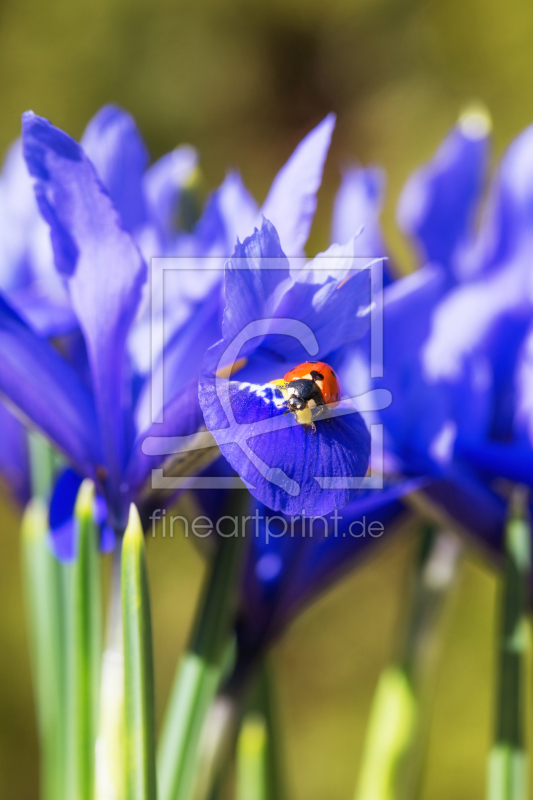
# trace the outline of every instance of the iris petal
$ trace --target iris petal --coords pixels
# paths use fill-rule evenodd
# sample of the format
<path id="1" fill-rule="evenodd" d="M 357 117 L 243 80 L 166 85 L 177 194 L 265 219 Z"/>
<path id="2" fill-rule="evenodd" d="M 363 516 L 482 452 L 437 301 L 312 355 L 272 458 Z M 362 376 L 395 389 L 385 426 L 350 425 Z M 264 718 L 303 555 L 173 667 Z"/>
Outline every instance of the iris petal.
<path id="1" fill-rule="evenodd" d="M 471 228 L 476 207 L 483 185 L 487 165 L 489 124 L 479 115 L 470 114 L 465 116 L 446 138 L 431 161 L 412 175 L 404 188 L 398 204 L 398 222 L 403 231 L 414 238 L 423 260 L 438 263 L 453 271 L 453 256 L 459 245 L 464 244 Z"/>
<path id="2" fill-rule="evenodd" d="M 355 244 L 354 254 L 360 257 L 384 257 L 387 252 L 380 229 L 379 220 L 383 202 L 385 175 L 378 167 L 365 168 L 352 166 L 343 171 L 341 185 L 336 195 L 333 213 L 331 238 L 331 242 L 341 245 L 346 244 L 355 236 Z M 384 285 L 388 285 L 391 281 L 390 271 L 385 261 L 384 277 Z"/>
<path id="3" fill-rule="evenodd" d="M 423 485 L 423 479 L 403 482 L 385 489 L 363 491 L 338 514 L 312 519 L 290 518 L 276 515 L 260 504 L 252 518 L 253 526 L 250 549 L 245 569 L 239 626 L 240 648 L 249 651 L 264 648 L 283 631 L 299 611 L 322 591 L 356 566 L 367 550 L 388 533 L 396 521 L 406 510 L 399 499 Z"/>
<path id="4" fill-rule="evenodd" d="M 200 401 L 207 427 L 213 434 L 223 454 L 249 487 L 252 494 L 270 508 L 289 514 L 321 515 L 335 508 L 342 508 L 355 495 L 368 466 L 370 443 L 370 437 L 362 417 L 355 412 L 346 415 L 316 421 L 316 431 L 311 426 L 298 424 L 285 409 L 281 392 L 271 385 L 261 386 L 225 381 L 204 376 L 200 380 Z M 334 488 L 321 488 L 321 483 L 325 485 Z"/>
<path id="5" fill-rule="evenodd" d="M 57 558 L 61 561 L 72 561 L 76 554 L 76 524 L 74 513 L 78 491 L 82 482 L 82 477 L 71 469 L 65 469 L 56 480 L 50 503 L 49 514 L 49 522 L 50 526 L 49 535 L 51 548 Z M 113 550 L 116 542 L 115 532 L 106 524 L 107 512 L 107 507 L 103 497 L 96 495 L 94 501 L 94 507 L 93 514 L 95 523 L 100 527 L 100 548 L 102 552 L 109 552 Z"/>
<path id="6" fill-rule="evenodd" d="M 278 232 L 284 248 L 289 257 L 302 256 L 304 246 L 308 238 L 317 204 L 316 194 L 321 183 L 323 167 L 328 151 L 335 123 L 335 116 L 331 113 L 302 140 L 288 161 L 276 177 L 261 210 L 262 214 L 273 223 Z"/>
<path id="7" fill-rule="evenodd" d="M 230 171 L 216 193 L 219 209 L 225 224 L 227 245 L 229 249 L 229 254 L 233 252 L 237 239 L 244 239 L 252 233 L 258 217 L 258 207 L 254 199 L 243 184 L 240 174 L 236 171 Z"/>
<path id="8" fill-rule="evenodd" d="M 186 145 L 178 148 L 164 155 L 147 170 L 143 179 L 143 186 L 150 218 L 157 228 L 161 237 L 163 245 L 171 241 L 176 232 L 178 210 L 180 197 L 184 187 L 191 178 L 198 165 L 198 156 L 194 148 Z"/>
<path id="9" fill-rule="evenodd" d="M 0 391 L 36 426 L 55 443 L 57 447 L 83 471 L 90 476 L 95 476 L 96 466 L 102 463 L 95 407 L 91 396 L 72 367 L 65 361 L 47 341 L 38 337 L 0 297 Z"/>
<path id="10" fill-rule="evenodd" d="M 261 229 L 257 230 L 242 243 L 237 243 L 233 257 L 227 263 L 225 273 L 225 287 L 226 305 L 223 321 L 223 337 L 228 340 L 233 339 L 249 324 L 257 320 L 270 317 L 274 312 L 276 304 L 275 292 L 283 281 L 290 280 L 289 263 L 282 249 L 276 229 L 267 219 L 263 219 Z"/>
<path id="11" fill-rule="evenodd" d="M 97 177 L 94 168 L 77 143 L 45 120 L 28 111 L 23 117 L 23 132 L 25 155 L 31 173 L 36 180 L 36 194 L 43 214 L 50 225 L 57 268 L 68 275 L 72 302 L 86 340 L 108 474 L 108 491 L 113 500 L 114 512 L 120 516 L 125 510 L 121 508 L 120 481 L 126 457 L 124 407 L 128 406 L 125 396 L 125 348 L 126 338 L 141 298 L 141 290 L 146 277 L 146 267 L 135 244 L 122 226 L 116 210 Z"/>
<path id="12" fill-rule="evenodd" d="M 18 501 L 21 506 L 25 506 L 31 495 L 29 464 L 27 442 L 27 433 L 23 425 L 6 407 L 4 403 L 0 402 L 0 439 L 2 443 L 0 450 L 0 480 L 7 485 L 8 489 Z"/>
<path id="13" fill-rule="evenodd" d="M 174 451 L 170 448 L 172 437 L 188 436 L 197 432 L 203 425 L 202 413 L 199 405 L 197 383 L 193 382 L 181 387 L 181 391 L 176 394 L 163 409 L 162 421 L 154 423 L 143 430 L 134 443 L 123 486 L 130 497 L 140 490 L 147 479 L 152 468 L 161 467 L 165 456 L 170 459 Z M 164 452 L 157 455 L 147 455 L 143 450 L 143 445 L 147 439 L 155 440 L 159 438 L 163 442 L 169 442 L 168 452 Z"/>
<path id="14" fill-rule="evenodd" d="M 81 146 L 95 167 L 99 177 L 120 214 L 123 225 L 128 231 L 132 232 L 144 225 L 147 219 L 142 182 L 148 162 L 148 153 L 132 117 L 117 106 L 110 104 L 104 106 L 90 121 L 81 140 Z"/>
<path id="15" fill-rule="evenodd" d="M 31 179 L 22 153 L 22 142 L 18 139 L 10 149 L 0 176 L 0 287 L 12 306 L 31 327 L 41 336 L 55 336 L 76 329 L 77 322 L 71 306 L 64 280 L 55 269 L 48 227 L 40 215 L 34 193 Z"/>

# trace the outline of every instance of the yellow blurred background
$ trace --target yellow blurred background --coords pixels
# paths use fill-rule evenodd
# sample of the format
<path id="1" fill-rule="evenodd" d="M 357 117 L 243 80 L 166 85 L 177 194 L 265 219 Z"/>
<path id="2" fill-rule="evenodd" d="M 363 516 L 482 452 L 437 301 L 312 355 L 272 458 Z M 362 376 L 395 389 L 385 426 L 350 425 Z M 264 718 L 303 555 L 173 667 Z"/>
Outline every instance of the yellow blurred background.
<path id="1" fill-rule="evenodd" d="M 496 154 L 533 119 L 533 5 L 525 0 L 420 1 L 406 0 L 253 1 L 83 0 L 4 0 L 0 8 L 0 150 L 18 136 L 21 112 L 31 108 L 79 138 L 88 119 L 104 102 L 116 101 L 135 115 L 154 158 L 184 141 L 199 147 L 207 187 L 217 186 L 228 166 L 238 165 L 249 188 L 261 202 L 271 181 L 300 138 L 330 110 L 337 112 L 338 122 L 308 250 L 310 255 L 327 246 L 332 202 L 338 182 L 338 165 L 350 159 L 383 165 L 389 178 L 384 226 L 395 257 L 406 270 L 413 266 L 411 254 L 394 227 L 394 205 L 404 180 L 417 164 L 429 157 L 462 108 L 473 101 L 484 102 L 493 116 Z M 289 784 L 293 800 L 341 800 L 352 795 L 373 688 L 392 652 L 413 549 L 413 536 L 406 530 L 377 549 L 373 558 L 303 613 L 274 651 Z M 425 800 L 473 800 L 484 796 L 485 760 L 491 736 L 491 694 L 496 578 L 473 552 L 466 559 L 450 608 L 437 676 L 435 705 L 422 795 Z M 18 518 L 16 510 L 2 498 L 0 549 L 0 797 L 22 800 L 38 797 L 37 748 L 19 570 Z M 184 643 L 202 574 L 202 560 L 186 540 L 157 538 L 149 543 L 149 569 L 152 576 L 159 716 L 165 701 L 176 660 Z"/>

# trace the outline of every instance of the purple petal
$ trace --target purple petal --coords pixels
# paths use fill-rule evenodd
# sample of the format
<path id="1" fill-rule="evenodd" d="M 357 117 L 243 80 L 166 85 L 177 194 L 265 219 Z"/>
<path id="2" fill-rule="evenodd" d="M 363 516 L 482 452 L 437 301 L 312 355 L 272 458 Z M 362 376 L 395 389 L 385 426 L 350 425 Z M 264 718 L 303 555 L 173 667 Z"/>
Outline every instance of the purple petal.
<path id="1" fill-rule="evenodd" d="M 194 247 L 198 255 L 208 255 L 215 254 L 218 250 L 223 256 L 227 256 L 226 232 L 226 228 L 224 219 L 221 213 L 218 201 L 217 192 L 215 192 L 208 199 L 201 215 L 195 226 L 191 237 L 194 242 Z"/>
<path id="2" fill-rule="evenodd" d="M 74 560 L 76 553 L 76 526 L 74 518 L 74 511 L 77 494 L 82 482 L 82 477 L 72 470 L 67 468 L 56 480 L 50 503 L 49 515 L 50 533 L 50 542 L 52 550 L 58 559 L 66 562 Z"/>
<path id="3" fill-rule="evenodd" d="M 217 191 L 217 199 L 221 214 L 225 224 L 227 245 L 229 249 L 228 255 L 233 252 L 237 239 L 242 240 L 252 234 L 258 218 L 258 207 L 254 199 L 243 184 L 240 174 L 236 171 L 230 171 Z"/>
<path id="4" fill-rule="evenodd" d="M 370 490 L 359 495 L 339 513 L 304 520 L 277 515 L 260 505 L 252 518 L 254 529 L 244 577 L 238 633 L 241 651 L 253 652 L 265 648 L 282 633 L 302 608 L 343 575 L 355 568 L 365 554 L 388 535 L 398 517 L 406 511 L 399 498 L 419 488 L 422 482 L 418 480 L 407 482 L 378 491 Z"/>
<path id="5" fill-rule="evenodd" d="M 516 375 L 516 389 L 517 395 L 516 410 L 517 422 L 525 428 L 531 445 L 533 442 L 533 326 L 531 326 L 525 336 L 517 366 Z"/>
<path id="6" fill-rule="evenodd" d="M 419 250 L 422 261 L 436 262 L 454 271 L 453 257 L 458 247 L 464 245 L 473 225 L 475 209 L 480 197 L 486 170 L 487 162 L 489 121 L 479 113 L 471 113 L 464 116 L 440 146 L 434 158 L 424 167 L 414 173 L 405 186 L 398 204 L 398 222 L 403 231 L 414 239 Z"/>
<path id="7" fill-rule="evenodd" d="M 519 249 L 523 249 L 525 257 L 524 269 L 529 270 L 529 258 L 526 237 L 529 237 L 533 220 L 533 126 L 530 126 L 512 143 L 504 155 L 490 190 L 489 196 L 481 222 L 479 234 L 474 243 L 462 255 L 462 274 L 473 277 L 489 271 L 501 264 L 516 261 Z"/>
<path id="8" fill-rule="evenodd" d="M 245 327 L 256 320 L 271 317 L 274 311 L 276 300 L 275 293 L 281 283 L 289 278 L 289 263 L 281 247 L 277 231 L 267 219 L 263 219 L 261 229 L 257 230 L 242 243 L 237 243 L 233 257 L 227 263 L 225 273 L 225 286 L 226 306 L 223 319 L 223 335 L 226 340 L 230 340 L 237 336 Z"/>
<path id="9" fill-rule="evenodd" d="M 320 186 L 323 169 L 335 123 L 335 116 L 331 113 L 302 140 L 288 161 L 276 177 L 261 210 L 262 214 L 273 223 L 278 232 L 282 247 L 289 257 L 303 256 L 304 247 L 309 235 L 317 203 L 316 194 Z"/>
<path id="10" fill-rule="evenodd" d="M 132 499 L 142 488 L 149 476 L 152 469 L 162 467 L 164 462 L 174 454 L 171 445 L 172 437 L 188 436 L 197 432 L 203 425 L 203 418 L 198 399 L 198 391 L 197 382 L 182 386 L 182 390 L 170 400 L 163 410 L 162 422 L 154 423 L 140 434 L 135 443 L 127 470 L 123 488 Z M 146 440 L 156 441 L 159 437 L 168 447 L 168 452 L 156 455 L 146 454 L 143 449 Z"/>
<path id="11" fill-rule="evenodd" d="M 456 457 L 488 479 L 503 478 L 511 482 L 533 486 L 533 452 L 527 442 L 501 442 L 479 441 L 477 442 L 460 443 L 456 449 Z"/>
<path id="12" fill-rule="evenodd" d="M 431 482 L 423 491 L 426 501 L 430 504 L 427 509 L 432 509 L 442 525 L 462 530 L 468 534 L 475 536 L 481 544 L 500 553 L 506 516 L 506 502 L 494 492 L 489 489 L 487 485 L 474 477 L 470 473 L 459 466 L 452 466 L 444 475 L 442 479 Z"/>
<path id="13" fill-rule="evenodd" d="M 100 544 L 100 549 L 102 553 L 108 553 L 112 552 L 115 548 L 117 541 L 117 537 L 114 531 L 111 527 L 107 525 L 103 525 L 101 529 Z"/>
<path id="14" fill-rule="evenodd" d="M 192 176 L 197 168 L 198 158 L 196 151 L 190 146 L 184 146 L 174 150 L 160 158 L 147 171 L 143 179 L 144 190 L 150 218 L 157 227 L 164 239 L 173 236 L 176 230 L 180 197 L 185 186 Z"/>
<path id="15" fill-rule="evenodd" d="M 161 355 L 146 378 L 140 393 L 135 412 L 137 433 L 145 432 L 160 417 L 161 407 L 156 406 L 154 398 L 165 407 L 175 398 L 180 396 L 187 385 L 192 382 L 197 383 L 204 357 L 207 351 L 220 337 L 221 311 L 221 295 L 220 286 L 215 285 L 208 296 L 192 307 L 190 316 L 165 346 Z M 153 386 L 162 387 L 161 397 L 153 391 Z"/>
<path id="16" fill-rule="evenodd" d="M 23 118 L 25 156 L 31 173 L 36 179 L 35 190 L 41 210 L 50 225 L 57 267 L 68 275 L 72 302 L 86 340 L 108 474 L 108 490 L 115 499 L 120 497 L 121 474 L 126 462 L 126 450 L 124 409 L 129 402 L 125 385 L 125 345 L 128 332 L 141 298 L 141 290 L 146 277 L 146 267 L 133 241 L 122 227 L 113 204 L 99 182 L 93 167 L 77 143 L 45 120 L 29 112 Z"/>
<path id="17" fill-rule="evenodd" d="M 68 562 L 73 560 L 76 555 L 76 524 L 74 513 L 78 491 L 82 482 L 82 477 L 70 469 L 66 469 L 57 478 L 50 503 L 49 516 L 50 529 L 49 534 L 51 550 L 60 561 Z M 107 509 L 104 499 L 96 494 L 94 504 L 94 522 L 101 527 L 100 546 L 101 552 L 109 552 L 114 549 L 116 538 L 113 530 L 105 524 Z"/>
<path id="18" fill-rule="evenodd" d="M 530 312 L 528 293 L 528 276 L 524 270 L 522 259 L 518 260 L 480 279 L 466 283 L 449 292 L 436 308 L 433 316 L 430 335 L 424 347 L 423 356 L 424 369 L 430 381 L 445 380 L 457 380 L 463 373 L 467 358 L 485 345 L 497 325 L 505 316 L 512 315 L 519 317 Z"/>
<path id="19" fill-rule="evenodd" d="M 410 275 L 397 281 L 385 290 L 383 314 L 384 329 L 383 333 L 384 349 L 383 378 L 374 383 L 392 391 L 392 403 L 380 416 L 392 441 L 391 450 L 409 464 L 411 474 L 425 473 L 427 469 L 430 445 L 450 415 L 445 395 L 437 389 L 430 387 L 424 379 L 421 366 L 420 351 L 428 335 L 432 311 L 442 296 L 447 284 L 444 271 L 436 266 L 427 266 Z"/>
<path id="20" fill-rule="evenodd" d="M 331 243 L 346 244 L 355 236 L 356 255 L 364 257 L 380 257 L 387 254 L 380 229 L 379 222 L 383 201 L 385 178 L 383 171 L 377 168 L 363 168 L 352 166 L 343 172 L 341 185 L 335 199 L 332 222 Z"/>
<path id="21" fill-rule="evenodd" d="M 120 215 L 122 224 L 126 230 L 133 232 L 146 223 L 146 212 L 142 181 L 148 162 L 148 153 L 132 117 L 121 109 L 111 104 L 101 108 L 88 124 L 81 141 L 81 146 L 96 169 L 99 178 L 109 194 Z"/>
<path id="22" fill-rule="evenodd" d="M 361 262 L 354 254 L 357 240 L 352 239 L 345 245 L 332 245 L 326 252 L 319 255 L 302 269 L 293 272 L 293 282 L 278 301 L 274 313 L 276 318 L 297 320 L 309 327 L 317 341 L 319 349 L 317 355 L 324 356 L 361 337 L 369 330 L 371 299 L 370 287 L 371 271 L 361 268 L 365 262 Z M 295 339 L 283 337 L 284 341 L 279 349 L 289 361 L 306 355 Z M 268 348 L 273 349 L 273 345 L 267 342 Z"/>
<path id="23" fill-rule="evenodd" d="M 27 168 L 23 158 L 21 141 L 17 140 L 11 147 L 6 157 L 0 178 L 0 284 L 3 291 L 8 292 L 27 286 L 33 279 L 33 265 L 29 256 L 28 241 L 32 238 L 36 222 L 40 220 L 41 226 L 45 226 L 39 214 Z M 48 243 L 49 265 L 53 269 L 51 248 Z"/>
<path id="24" fill-rule="evenodd" d="M 94 477 L 96 466 L 102 463 L 95 410 L 92 398 L 81 382 L 74 370 L 47 342 L 36 335 L 0 297 L 0 391 L 19 409 L 21 413 L 54 442 L 56 446 L 88 476 Z"/>
<path id="25" fill-rule="evenodd" d="M 320 515 L 344 506 L 351 500 L 367 470 L 371 437 L 359 413 L 316 421 L 316 429 L 298 424 L 285 409 L 281 392 L 271 385 L 259 386 L 217 380 L 202 376 L 200 380 L 200 401 L 206 425 L 213 434 L 223 454 L 249 487 L 252 494 L 270 508 L 290 514 Z"/>
<path id="26" fill-rule="evenodd" d="M 39 334 L 47 336 L 58 335 L 74 329 L 77 323 L 73 313 L 64 280 L 55 269 L 48 227 L 40 215 L 34 193 L 31 179 L 22 152 L 22 143 L 19 139 L 11 148 L 6 159 L 0 179 L 0 287 L 11 304 L 28 324 Z"/>
<path id="27" fill-rule="evenodd" d="M 25 506 L 31 496 L 30 475 L 27 441 L 27 433 L 24 427 L 20 422 L 8 409 L 4 404 L 0 402 L 0 439 L 2 443 L 0 447 L 0 481 L 7 486 L 9 492 L 14 496 L 21 506 Z"/>
<path id="28" fill-rule="evenodd" d="M 224 313 L 222 330 L 226 342 L 243 338 L 241 355 L 260 346 L 261 340 L 267 333 L 276 334 L 264 342 L 270 354 L 277 354 L 287 363 L 302 361 L 309 353 L 325 355 L 350 341 L 361 337 L 369 328 L 370 288 L 370 270 L 359 269 L 360 263 L 354 256 L 354 240 L 343 246 L 334 245 L 303 268 L 291 274 L 274 227 L 264 218 L 262 228 L 237 246 L 234 256 L 226 265 L 225 278 L 226 307 Z"/>

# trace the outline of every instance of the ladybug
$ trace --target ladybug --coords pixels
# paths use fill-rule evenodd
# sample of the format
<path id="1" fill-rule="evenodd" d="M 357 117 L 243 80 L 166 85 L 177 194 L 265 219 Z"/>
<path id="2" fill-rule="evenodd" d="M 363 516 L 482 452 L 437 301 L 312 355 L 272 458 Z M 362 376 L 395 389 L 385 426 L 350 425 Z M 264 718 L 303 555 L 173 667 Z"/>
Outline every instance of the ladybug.
<path id="1" fill-rule="evenodd" d="M 289 411 L 293 413 L 299 423 L 314 426 L 314 420 L 326 414 L 329 406 L 334 406 L 340 401 L 341 393 L 339 380 L 333 369 L 326 362 L 312 361 L 300 364 L 285 374 L 283 380 L 275 381 L 282 389 L 286 397 L 285 403 Z"/>

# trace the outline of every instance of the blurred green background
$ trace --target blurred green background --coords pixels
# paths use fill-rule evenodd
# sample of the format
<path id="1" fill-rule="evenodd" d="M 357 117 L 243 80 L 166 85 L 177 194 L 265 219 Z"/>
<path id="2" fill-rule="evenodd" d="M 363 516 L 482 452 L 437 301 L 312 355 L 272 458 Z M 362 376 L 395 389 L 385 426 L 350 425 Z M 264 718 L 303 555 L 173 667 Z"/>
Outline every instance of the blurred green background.
<path id="1" fill-rule="evenodd" d="M 238 165 L 249 188 L 262 201 L 276 172 L 302 136 L 331 109 L 339 118 L 308 251 L 310 255 L 327 245 L 332 200 L 338 183 L 338 165 L 349 159 L 383 164 L 389 177 L 384 226 L 395 257 L 405 270 L 413 266 L 412 255 L 394 227 L 394 205 L 403 182 L 414 166 L 429 157 L 462 108 L 474 100 L 485 103 L 493 117 L 496 154 L 533 118 L 533 6 L 528 0 L 417 1 L 409 0 L 247 1 L 89 0 L 3 0 L 0 9 L 0 150 L 18 136 L 21 113 L 30 107 L 78 138 L 91 115 L 105 102 L 116 101 L 135 115 L 154 158 L 183 141 L 198 146 L 207 186 L 215 187 L 228 166 Z M 408 530 L 377 546 L 375 556 L 302 615 L 275 650 L 289 782 L 294 800 L 339 800 L 351 797 L 372 693 L 380 670 L 392 653 L 414 542 Z M 491 735 L 495 577 L 473 552 L 467 558 L 449 613 L 437 677 L 434 715 L 423 795 L 428 800 L 471 800 L 484 796 L 485 758 Z M 20 584 L 16 510 L 2 499 L 0 551 L 0 795 L 15 800 L 37 798 L 37 750 Z M 164 705 L 176 659 L 185 640 L 202 573 L 202 561 L 189 543 L 179 538 L 150 541 L 149 564 L 153 589 L 159 712 Z"/>

